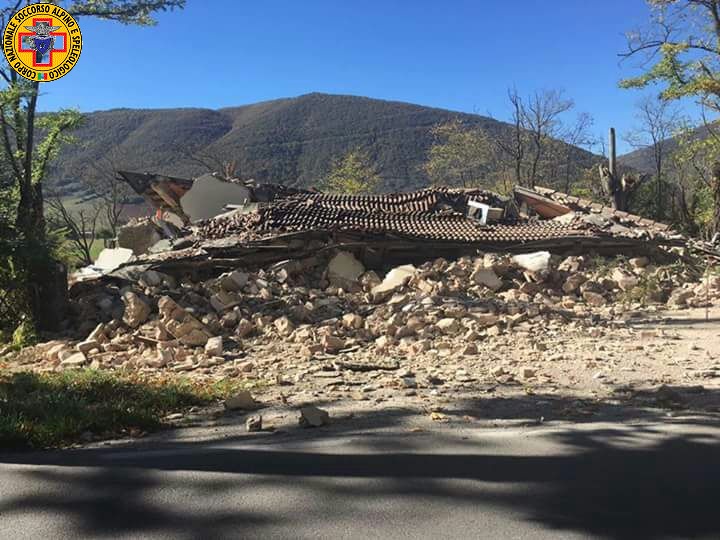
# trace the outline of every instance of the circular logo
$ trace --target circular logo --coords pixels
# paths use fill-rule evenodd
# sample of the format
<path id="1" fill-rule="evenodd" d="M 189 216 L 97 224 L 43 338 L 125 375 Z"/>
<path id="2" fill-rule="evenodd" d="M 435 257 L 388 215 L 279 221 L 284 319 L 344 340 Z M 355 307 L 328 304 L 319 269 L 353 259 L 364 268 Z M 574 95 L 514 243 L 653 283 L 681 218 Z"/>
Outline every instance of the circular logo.
<path id="1" fill-rule="evenodd" d="M 82 36 L 76 20 L 65 9 L 50 3 L 34 3 L 26 6 L 13 15 L 4 29 L 3 40 L 3 50 L 10 67 L 24 78 L 34 81 L 47 82 L 57 80 L 71 71 L 78 61 L 82 47 Z"/>

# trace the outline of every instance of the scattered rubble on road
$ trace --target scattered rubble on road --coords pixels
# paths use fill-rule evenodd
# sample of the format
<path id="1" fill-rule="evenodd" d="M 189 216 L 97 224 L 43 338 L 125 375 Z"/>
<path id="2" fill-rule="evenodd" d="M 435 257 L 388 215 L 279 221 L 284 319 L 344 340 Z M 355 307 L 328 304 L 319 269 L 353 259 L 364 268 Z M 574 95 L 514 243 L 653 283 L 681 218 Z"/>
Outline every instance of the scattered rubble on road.
<path id="1" fill-rule="evenodd" d="M 329 422 L 330 416 L 328 412 L 322 409 L 312 406 L 304 406 L 300 410 L 299 424 L 303 427 L 320 427 L 327 424 Z"/>
<path id="2" fill-rule="evenodd" d="M 263 419 L 262 415 L 254 415 L 247 418 L 245 423 L 247 432 L 257 432 L 262 431 L 263 427 Z"/>
<path id="3" fill-rule="evenodd" d="M 249 391 L 243 391 L 227 399 L 224 404 L 227 410 L 242 410 L 249 411 L 258 408 L 258 404 Z"/>

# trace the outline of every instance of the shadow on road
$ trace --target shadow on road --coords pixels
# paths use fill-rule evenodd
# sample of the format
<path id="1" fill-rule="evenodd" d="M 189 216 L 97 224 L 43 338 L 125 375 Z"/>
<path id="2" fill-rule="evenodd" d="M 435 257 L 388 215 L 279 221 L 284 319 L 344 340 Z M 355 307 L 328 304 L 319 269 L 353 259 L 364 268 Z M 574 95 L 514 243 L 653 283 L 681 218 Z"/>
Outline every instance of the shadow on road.
<path id="1" fill-rule="evenodd" d="M 2 463 L 51 466 L 19 470 L 24 483 L 42 488 L 0 497 L 0 516 L 48 512 L 72 519 L 78 535 L 112 536 L 156 532 L 194 537 L 233 536 L 281 524 L 288 526 L 287 514 L 276 514 L 268 505 L 261 512 L 249 504 L 255 494 L 301 490 L 303 503 L 311 507 L 291 517 L 297 525 L 320 517 L 341 519 L 359 505 L 392 497 L 415 502 L 432 513 L 434 503 L 481 513 L 487 508 L 505 508 L 545 527 L 611 538 L 720 537 L 720 522 L 717 518 L 717 502 L 720 498 L 720 443 L 707 429 L 720 427 L 715 419 L 707 419 L 679 435 L 656 423 L 665 413 L 659 410 L 656 418 L 624 428 L 555 429 L 538 435 L 547 441 L 547 451 L 503 452 L 481 436 L 473 440 L 456 439 L 450 451 L 451 435 L 437 449 L 433 447 L 434 435 L 426 433 L 368 434 L 362 437 L 341 427 L 313 432 L 320 438 L 353 439 L 352 451 L 341 451 L 332 446 L 295 450 L 281 436 L 263 440 L 263 446 L 255 448 L 243 437 L 218 443 L 178 443 L 159 448 L 93 449 L 0 456 Z M 401 425 L 405 411 L 381 417 L 385 426 Z M 227 508 L 218 502 L 228 498 L 247 502 Z M 185 504 L 190 500 L 206 501 L 201 506 Z"/>

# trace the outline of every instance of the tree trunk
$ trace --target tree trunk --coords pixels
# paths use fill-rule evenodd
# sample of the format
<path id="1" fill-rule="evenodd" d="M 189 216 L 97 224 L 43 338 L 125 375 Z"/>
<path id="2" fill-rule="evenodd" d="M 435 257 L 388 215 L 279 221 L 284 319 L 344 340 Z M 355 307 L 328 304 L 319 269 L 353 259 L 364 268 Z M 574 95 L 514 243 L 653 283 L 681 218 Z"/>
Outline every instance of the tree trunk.
<path id="1" fill-rule="evenodd" d="M 16 219 L 16 225 L 25 242 L 23 266 L 26 272 L 28 293 L 33 319 L 38 330 L 53 331 L 58 330 L 65 315 L 67 303 L 67 272 L 62 264 L 52 259 L 46 239 L 46 226 L 44 212 L 44 202 L 42 182 L 33 182 L 34 125 L 39 83 L 34 82 L 34 92 L 28 102 L 27 127 L 24 144 L 25 153 L 19 187 L 20 195 Z"/>
<path id="2" fill-rule="evenodd" d="M 24 184 L 21 188 L 21 193 L 16 220 L 16 225 L 19 231 L 29 240 L 44 241 L 45 235 L 44 200 L 43 198 L 42 184 L 39 182 L 35 184 Z"/>
<path id="3" fill-rule="evenodd" d="M 22 196 L 18 207 L 17 226 L 24 239 L 25 247 L 22 264 L 25 269 L 30 307 L 37 331 L 58 331 L 66 314 L 67 302 L 67 271 L 63 264 L 52 259 L 46 237 L 44 211 L 44 203 L 41 182 L 30 186 Z"/>
<path id="4" fill-rule="evenodd" d="M 616 142 L 615 129 L 610 127 L 609 134 L 609 156 L 608 167 L 599 166 L 600 179 L 603 193 L 609 199 L 613 209 L 623 211 L 627 211 L 627 195 L 625 183 L 619 178 L 619 174 L 617 169 L 616 150 Z"/>
<path id="5" fill-rule="evenodd" d="M 655 219 L 659 221 L 663 221 L 665 214 L 663 200 L 663 176 L 662 157 L 659 153 L 656 162 L 656 204 Z M 659 148 L 656 152 L 660 152 Z"/>
<path id="6" fill-rule="evenodd" d="M 712 180 L 713 202 L 713 221 L 711 225 L 712 229 L 711 232 L 711 236 L 716 235 L 720 233 L 720 162 L 716 162 L 713 166 L 712 171 Z"/>
<path id="7" fill-rule="evenodd" d="M 41 182 L 33 183 L 34 126 L 39 88 L 39 82 L 34 82 L 32 86 L 33 92 L 28 101 L 27 122 L 25 141 L 19 142 L 17 147 L 21 150 L 24 146 L 24 159 L 20 164 L 22 172 L 19 185 L 20 198 L 16 220 L 18 230 L 25 235 L 26 239 L 31 240 L 44 241 L 45 234 L 44 202 Z"/>
<path id="8" fill-rule="evenodd" d="M 612 202 L 613 209 L 618 210 L 624 210 L 621 195 L 619 192 L 619 187 L 617 166 L 616 153 L 616 135 L 614 127 L 609 129 L 609 175 L 608 182 L 609 192 Z"/>

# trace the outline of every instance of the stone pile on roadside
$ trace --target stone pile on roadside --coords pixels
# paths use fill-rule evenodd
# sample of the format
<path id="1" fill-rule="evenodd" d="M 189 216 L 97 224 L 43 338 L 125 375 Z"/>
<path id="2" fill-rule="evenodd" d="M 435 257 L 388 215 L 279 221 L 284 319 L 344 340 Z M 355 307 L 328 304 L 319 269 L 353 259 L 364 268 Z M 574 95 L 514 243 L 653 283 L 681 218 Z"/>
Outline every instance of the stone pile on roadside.
<path id="1" fill-rule="evenodd" d="M 238 269 L 207 280 L 175 277 L 150 270 L 142 273 L 131 283 L 97 290 L 80 298 L 77 315 L 85 340 L 53 342 L 34 348 L 34 354 L 24 356 L 34 369 L 54 370 L 85 367 L 132 370 L 140 372 L 175 372 L 203 378 L 235 377 L 283 386 L 295 384 L 308 378 L 332 380 L 339 372 L 355 374 L 365 387 L 391 374 L 395 386 L 411 392 L 417 385 L 416 372 L 407 369 L 407 358 L 441 367 L 447 358 L 459 366 L 493 350 L 493 342 L 506 343 L 521 326 L 523 333 L 538 337 L 549 333 L 561 340 L 564 331 L 593 333 L 623 325 L 639 311 L 668 307 L 700 306 L 720 299 L 720 276 L 705 278 L 684 265 L 656 266 L 646 258 L 604 259 L 580 256 L 558 257 L 542 252 L 514 256 L 490 253 L 451 261 L 439 259 L 417 266 L 403 265 L 382 273 L 366 269 L 351 253 L 340 252 L 327 259 L 291 261 L 253 272 Z M 520 370 L 522 377 L 532 378 L 534 367 L 529 365 Z M 503 378 L 500 365 L 492 373 L 495 378 Z M 443 377 L 428 370 L 426 380 Z"/>

